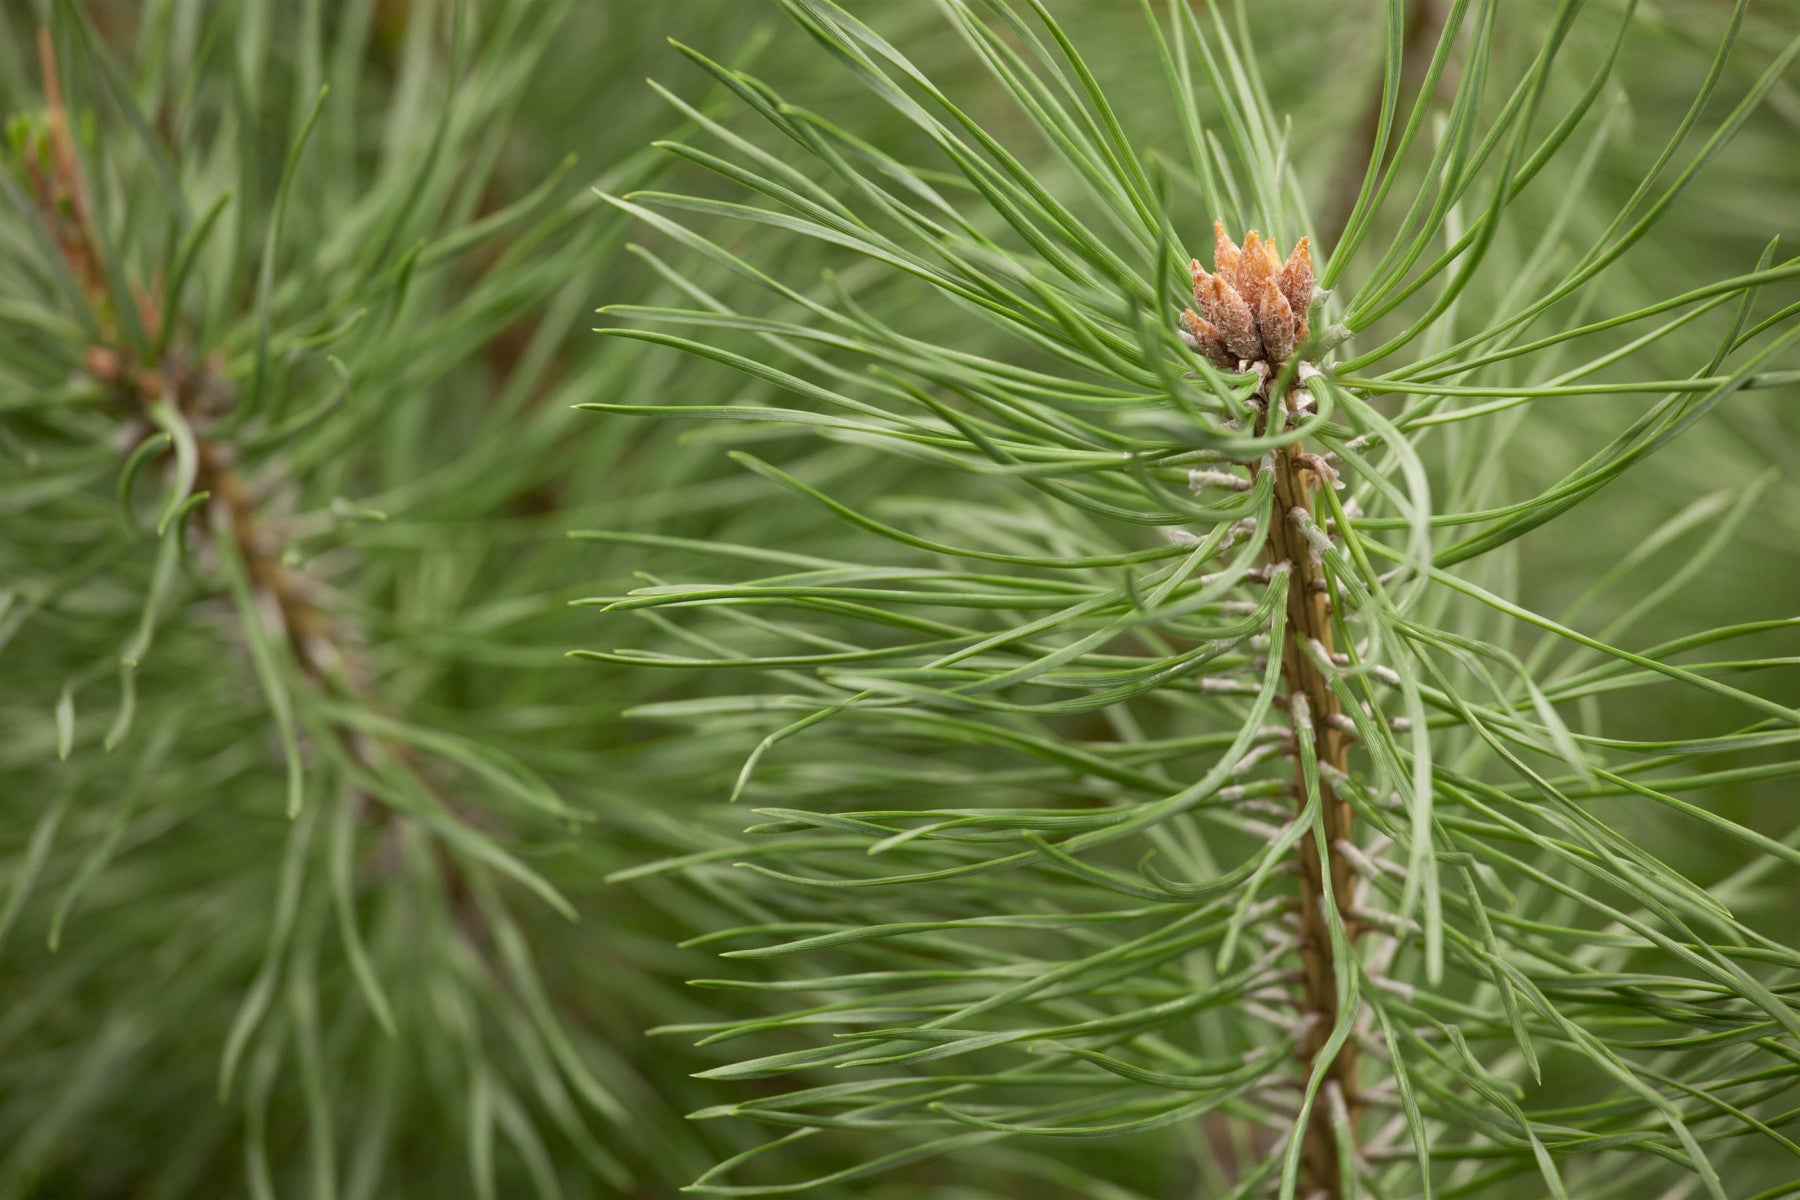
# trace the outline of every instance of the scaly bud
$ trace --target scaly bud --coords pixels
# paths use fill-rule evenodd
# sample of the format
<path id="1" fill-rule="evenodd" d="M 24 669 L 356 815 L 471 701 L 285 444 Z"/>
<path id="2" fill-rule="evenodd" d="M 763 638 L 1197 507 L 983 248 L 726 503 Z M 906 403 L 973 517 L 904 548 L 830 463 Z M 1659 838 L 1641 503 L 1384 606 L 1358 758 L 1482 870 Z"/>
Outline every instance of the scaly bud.
<path id="1" fill-rule="evenodd" d="M 1210 273 L 1196 260 L 1192 260 L 1190 265 L 1195 303 L 1208 322 L 1216 326 L 1223 320 L 1223 313 L 1216 298 L 1218 285 L 1230 286 L 1223 276 Z"/>
<path id="2" fill-rule="evenodd" d="M 1241 253 L 1239 248 L 1226 233 L 1222 222 L 1215 221 L 1214 226 L 1215 242 L 1214 271 L 1229 280 L 1235 278 Z"/>
<path id="3" fill-rule="evenodd" d="M 1265 372 L 1290 358 L 1308 336 L 1308 311 L 1315 289 L 1309 239 L 1301 238 L 1284 261 L 1275 242 L 1251 229 L 1241 247 L 1232 241 L 1222 222 L 1214 221 L 1214 266 L 1210 272 L 1196 259 L 1190 262 L 1195 308 L 1182 313 L 1180 334 L 1184 342 L 1222 367 L 1233 368 L 1242 360 Z"/>
<path id="4" fill-rule="evenodd" d="M 1220 332 L 1213 324 L 1190 308 L 1183 311 L 1184 340 L 1195 350 L 1205 356 L 1216 365 L 1226 368 L 1234 368 L 1236 361 L 1227 348 Z"/>
<path id="5" fill-rule="evenodd" d="M 1234 283 L 1241 295 L 1254 303 L 1263 293 L 1265 283 L 1274 278 L 1280 267 L 1280 261 L 1272 241 L 1263 239 L 1255 231 L 1251 231 L 1243 247 L 1237 274 Z"/>
<path id="6" fill-rule="evenodd" d="M 1247 300 L 1262 294 L 1260 272 L 1265 263 L 1260 235 L 1257 230 L 1250 230 L 1243 243 L 1235 273 L 1228 279 Z"/>
<path id="7" fill-rule="evenodd" d="M 1257 309 L 1258 323 L 1264 345 L 1266 359 L 1272 364 L 1280 364 L 1290 356 L 1298 343 L 1297 334 L 1298 322 L 1286 298 L 1273 278 L 1265 277 L 1262 282 L 1262 290 Z"/>
<path id="8" fill-rule="evenodd" d="M 1190 261 L 1190 271 L 1194 298 L 1197 305 L 1204 305 L 1206 296 L 1210 294 L 1210 283 L 1211 275 L 1197 258 Z"/>
<path id="9" fill-rule="evenodd" d="M 1278 285 L 1297 319 L 1297 339 L 1304 340 L 1307 335 L 1307 316 L 1314 292 L 1314 274 L 1310 251 L 1310 239 L 1302 236 L 1280 270 L 1277 279 Z"/>
<path id="10" fill-rule="evenodd" d="M 1262 346 L 1252 310 L 1241 294 L 1217 274 L 1210 278 L 1211 289 L 1206 307 L 1226 346 L 1238 358 L 1248 360 L 1261 358 Z"/>

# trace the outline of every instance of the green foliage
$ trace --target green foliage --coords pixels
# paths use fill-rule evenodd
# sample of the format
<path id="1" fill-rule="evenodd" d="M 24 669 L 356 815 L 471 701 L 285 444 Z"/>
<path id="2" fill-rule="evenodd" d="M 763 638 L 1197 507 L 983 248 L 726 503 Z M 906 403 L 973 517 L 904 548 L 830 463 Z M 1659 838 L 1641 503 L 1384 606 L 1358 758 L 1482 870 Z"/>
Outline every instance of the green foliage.
<path id="1" fill-rule="evenodd" d="M 1795 45 L 1782 7 L 1529 0 L 1122 5 L 1113 0 L 680 0 L 18 0 L 0 16 L 0 1196 L 669 1196 L 698 1179 L 702 1193 L 949 1198 L 1306 1194 L 1786 1196 L 1794 1191 L 1793 819 L 1797 490 L 1795 262 L 1768 241 L 1791 215 Z M 1324 251 L 1311 343 L 1272 378 L 1209 368 L 1179 340 L 1189 257 L 1216 218 Z M 1338 1015 L 1306 1028 L 1294 985 L 1294 860 L 1308 848 L 1371 877 L 1320 909 Z M 1271 500 L 1299 453 L 1337 456 L 1304 529 Z M 1328 580 L 1337 659 L 1291 636 L 1287 600 Z M 1287 699 L 1293 670 L 1326 687 L 1361 740 Z M 1318 559 L 1270 565 L 1268 538 L 1315 535 Z M 1357 1114 L 1334 1109 L 1344 1053 L 1361 1055 Z M 1356 816 L 1351 850 L 1316 832 L 1340 798 Z M 1342 1175 L 1319 1178 L 1317 1148 L 1343 1141 Z M 1294 429 L 1265 415 L 1294 383 Z"/>
<path id="2" fill-rule="evenodd" d="M 590 135 L 561 122 L 567 104 L 642 93 L 631 63 L 666 24 L 650 11 L 539 3 L 54 5 L 7 10 L 3 77 L 17 138 L 0 185 L 0 432 L 0 588 L 0 797 L 0 1195 L 620 1195 L 638 1184 L 674 1189 L 724 1152 L 683 1120 L 683 1069 L 639 1048 L 644 1025 L 694 1008 L 665 930 L 709 919 L 700 902 L 659 885 L 604 891 L 606 870 L 697 841 L 662 808 L 671 772 L 701 763 L 618 726 L 620 708 L 661 693 L 566 661 L 580 621 L 566 600 L 622 569 L 567 531 L 592 525 L 700 532 L 734 497 L 694 477 L 701 457 L 626 423 L 593 423 L 575 400 L 660 393 L 674 364 L 592 344 L 589 315 L 601 288 L 659 286 L 624 267 L 623 230 L 590 188 L 642 186 L 659 168 L 644 143 L 679 125 L 642 105 Z M 47 27 L 62 104 L 51 106 L 32 38 Z M 59 122 L 78 161 L 58 164 Z"/>
<path id="3" fill-rule="evenodd" d="M 781 0 L 790 20 L 911 134 L 877 140 L 858 129 L 866 106 L 825 108 L 691 50 L 693 63 L 740 100 L 740 116 L 669 148 L 725 182 L 615 196 L 687 269 L 724 269 L 765 291 L 740 305 L 692 286 L 682 308 L 614 305 L 612 337 L 675 347 L 783 388 L 781 404 L 673 402 L 647 410 L 772 430 L 735 460 L 795 503 L 821 508 L 861 535 L 850 552 L 765 538 L 689 545 L 685 578 L 593 600 L 654 622 L 654 642 L 598 657 L 734 680 L 739 692 L 643 708 L 713 744 L 759 732 L 734 790 L 762 816 L 740 849 L 672 860 L 664 868 L 756 897 L 753 918 L 704 938 L 725 956 L 788 969 L 708 984 L 792 997 L 786 1012 L 683 1027 L 735 1046 L 712 1117 L 747 1117 L 778 1130 L 771 1152 L 843 1137 L 863 1153 L 796 1174 L 745 1153 L 703 1176 L 697 1190 L 724 1195 L 841 1194 L 870 1175 L 937 1155 L 1028 1154 L 1074 1195 L 1791 1195 L 1797 955 L 1776 899 L 1800 858 L 1791 818 L 1765 805 L 1795 772 L 1793 484 L 1776 473 L 1792 456 L 1798 261 L 1741 240 L 1746 208 L 1766 230 L 1783 210 L 1777 182 L 1741 204 L 1721 166 L 1741 130 L 1792 144 L 1792 32 L 1723 5 L 1680 24 L 1626 5 L 1453 3 L 1413 88 L 1404 65 L 1407 6 L 1387 3 L 1373 143 L 1344 230 L 1324 250 L 1311 340 L 1273 375 L 1216 371 L 1177 338 L 1189 253 L 1213 218 L 1289 241 L 1319 229 L 1333 167 L 1283 109 L 1321 104 L 1310 69 L 1276 34 L 1183 5 L 1150 5 L 1129 35 L 1111 10 L 1091 45 L 1134 75 L 1117 89 L 1045 3 L 944 0 L 934 8 L 989 78 L 959 91 L 832 0 Z M 858 503 L 780 459 L 817 438 L 908 464 L 901 487 Z M 1302 913 L 1289 874 L 1307 847 L 1354 878 L 1357 895 Z M 1333 643 L 1298 644 L 1287 593 L 1316 571 L 1329 594 Z M 1279 475 L 1299 447 L 1327 455 L 1315 511 L 1274 502 Z M 1308 1007 L 1294 974 L 1321 953 L 1330 966 L 1329 1008 Z M 838 275 L 793 269 L 794 236 L 831 249 Z M 1121 1140 L 1156 1153 L 1126 1158 L 1037 1138 Z M 1297 703 L 1299 675 L 1319 683 L 1340 725 Z M 1360 1052 L 1363 1091 L 1346 1100 L 1332 1064 Z M 1351 731 L 1358 746 L 1343 771 L 1319 743 Z M 1289 527 L 1312 563 L 1264 556 Z M 1335 802 L 1354 812 L 1354 842 L 1326 834 Z M 1663 114 L 1667 79 L 1692 77 L 1682 109 Z M 1337 1173 L 1321 1176 L 1310 1140 L 1321 1129 Z M 879 280 L 854 297 L 838 285 L 855 271 Z"/>

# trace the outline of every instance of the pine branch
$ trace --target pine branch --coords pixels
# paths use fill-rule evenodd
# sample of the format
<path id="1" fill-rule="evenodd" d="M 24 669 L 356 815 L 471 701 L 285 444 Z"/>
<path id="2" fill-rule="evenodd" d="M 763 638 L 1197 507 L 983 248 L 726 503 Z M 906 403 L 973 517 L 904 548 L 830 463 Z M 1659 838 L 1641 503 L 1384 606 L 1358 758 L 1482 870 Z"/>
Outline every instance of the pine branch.
<path id="1" fill-rule="evenodd" d="M 562 666 L 574 632 L 560 595 L 615 562 L 564 541 L 565 522 L 679 521 L 699 532 L 736 511 L 729 495 L 696 479 L 696 458 L 634 434 L 572 427 L 574 401 L 668 386 L 668 374 L 629 349 L 593 355 L 575 329 L 597 277 L 616 278 L 620 229 L 570 177 L 573 142 L 608 167 L 600 182 L 646 182 L 659 168 L 635 146 L 659 127 L 626 116 L 590 138 L 534 108 L 608 94 L 627 45 L 577 63 L 599 26 L 566 4 L 424 5 L 377 27 L 367 7 L 341 14 L 247 3 L 96 30 L 101 5 L 53 5 L 42 51 L 42 94 L 9 118 L 0 228 L 12 269 L 0 285 L 0 448 L 19 469 L 2 473 L 0 648 L 7 656 L 0 921 L 5 1092 L 40 1100 L 0 1109 L 0 1193 L 106 1190 L 331 1195 L 410 1189 L 514 1195 L 580 1184 L 605 1196 L 689 1179 L 709 1155 L 675 1108 L 687 1071 L 637 1042 L 651 1015 L 706 1010 L 668 992 L 692 967 L 649 932 L 706 904 L 649 882 L 606 900 L 608 920 L 571 923 L 576 907 L 599 907 L 600 879 L 632 853 L 708 844 L 705 822 L 671 820 L 675 777 L 708 757 L 622 736 Z M 482 356 L 508 330 L 524 342 L 510 358 Z M 568 513 L 531 506 L 547 493 L 567 496 Z M 575 39 L 546 75 L 559 35 Z"/>
<path id="2" fill-rule="evenodd" d="M 1362 925 L 1354 909 L 1358 881 L 1345 846 L 1354 846 L 1351 807 L 1337 795 L 1332 779 L 1348 777 L 1351 741 L 1336 693 L 1330 687 L 1317 660 L 1332 661 L 1334 643 L 1329 610 L 1331 585 L 1299 522 L 1317 513 L 1310 494 L 1321 478 L 1322 462 L 1295 442 L 1277 452 L 1273 507 L 1279 517 L 1271 522 L 1266 554 L 1271 563 L 1289 563 L 1292 581 L 1287 597 L 1282 669 L 1290 714 L 1296 723 L 1309 725 L 1317 762 L 1313 769 L 1297 752 L 1292 756 L 1296 794 L 1304 808 L 1308 794 L 1316 791 L 1321 814 L 1319 839 L 1303 837 L 1296 848 L 1299 855 L 1302 991 L 1299 1013 L 1305 1031 L 1298 1054 L 1307 1075 L 1322 1074 L 1327 1092 L 1335 1088 L 1347 1112 L 1346 1124 L 1353 1132 L 1360 1126 L 1364 1103 L 1357 1077 L 1358 1047 L 1353 1038 L 1332 1055 L 1327 1045 L 1340 1021 L 1339 969 L 1326 905 L 1335 907 L 1342 940 L 1353 945 Z M 1340 1147 L 1330 1106 L 1314 1107 L 1303 1152 L 1309 1193 L 1320 1190 L 1337 1200 L 1342 1176 L 1341 1154 L 1354 1154 L 1356 1147 Z M 1285 412 L 1293 394 L 1273 407 Z"/>
<path id="3" fill-rule="evenodd" d="M 300 675 L 325 699 L 340 698 L 373 710 L 367 671 L 345 647 L 367 639 L 318 606 L 316 586 L 288 564 L 289 547 L 260 514 L 251 489 L 236 468 L 241 452 L 220 420 L 237 410 L 241 398 L 224 371 L 225 355 L 182 345 L 178 333 L 162 336 L 166 319 L 149 291 L 133 281 L 106 278 L 90 195 L 72 144 L 49 30 L 37 35 L 53 170 L 28 172 L 38 209 L 87 296 L 105 343 L 89 346 L 83 357 L 89 376 L 116 396 L 126 414 L 118 442 L 130 457 L 154 431 L 178 430 L 172 440 L 186 444 L 193 477 L 175 519 L 184 520 L 197 501 L 212 528 L 228 540 L 246 575 L 254 612 L 244 617 L 263 621 L 291 654 Z M 330 731 L 350 760 L 373 776 L 395 762 L 459 821 L 474 822 L 474 812 L 446 796 L 420 771 L 415 753 L 403 743 L 337 726 Z M 134 296 L 140 328 L 165 344 L 159 364 L 144 364 L 110 312 L 110 297 Z M 360 817 L 391 825 L 403 818 L 358 787 L 350 799 Z M 436 855 L 449 894 L 467 897 L 470 889 L 455 859 L 439 847 Z M 480 916 L 466 901 L 458 903 L 472 946 L 482 941 Z"/>
<path id="4" fill-rule="evenodd" d="M 793 1079 L 792 1090 L 708 1109 L 784 1127 L 905 1130 L 905 1158 L 957 1153 L 975 1136 L 1082 1140 L 1235 1120 L 1276 1140 L 1258 1166 L 1190 1159 L 1209 1195 L 1477 1194 L 1534 1175 L 1549 1194 L 1633 1196 L 1685 1176 L 1713 1193 L 1793 1153 L 1762 1090 L 1731 1115 L 1682 1081 L 1715 1071 L 1733 1093 L 1778 1064 L 1747 1044 L 1800 1018 L 1761 973 L 1800 962 L 1590 802 L 1625 791 L 1791 866 L 1797 852 L 1680 796 L 1739 776 L 1677 767 L 1702 744 L 1740 755 L 1764 732 L 1788 746 L 1800 713 L 1707 667 L 1673 662 L 1680 637 L 1640 651 L 1516 600 L 1520 535 L 1565 517 L 1736 396 L 1785 385 L 1792 306 L 1753 325 L 1750 308 L 1793 277 L 1769 258 L 1707 291 L 1620 304 L 1601 270 L 1651 240 L 1663 209 L 1717 153 L 1715 140 L 1659 182 L 1722 77 L 1735 25 L 1651 174 L 1619 212 L 1590 212 L 1554 171 L 1612 80 L 1570 63 L 1617 62 L 1632 25 L 1464 4 L 1451 10 L 1413 104 L 1403 106 L 1404 9 L 1390 4 L 1382 131 L 1317 306 L 1257 234 L 1181 278 L 1181 214 L 1201 211 L 1291 232 L 1314 228 L 1288 161 L 1294 138 L 1267 104 L 1264 68 L 1226 27 L 1176 5 L 1152 33 L 1173 112 L 1154 144 L 1186 143 L 1185 170 L 1157 176 L 1077 41 L 1040 5 L 941 5 L 950 25 L 1066 171 L 1045 172 L 870 25 L 829 0 L 790 0 L 789 16 L 919 134 L 929 153 L 892 158 L 769 84 L 690 58 L 746 95 L 777 148 L 720 127 L 725 156 L 683 143 L 676 152 L 755 194 L 751 204 L 660 192 L 613 201 L 687 251 L 769 288 L 766 307 L 621 308 L 611 335 L 676 347 L 786 388 L 787 405 L 661 405 L 670 415 L 751 422 L 887 453 L 912 465 L 904 494 L 859 503 L 764 457 L 737 456 L 756 475 L 864 533 L 869 546 L 827 558 L 742 542 L 705 546 L 710 576 L 592 598 L 605 612 L 651 616 L 660 644 L 612 660 L 759 675 L 742 693 L 650 710 L 708 737 L 776 712 L 733 792 L 766 801 L 743 849 L 758 907 L 740 928 L 709 934 L 735 958 L 820 964 L 780 985 L 806 999 L 785 1016 L 705 1025 L 710 1040 L 790 1036 L 712 1073 L 718 1080 Z M 1604 447 L 1545 486 L 1522 408 L 1603 396 L 1615 407 L 1583 409 Z M 774 230 L 815 240 L 888 279 L 898 296 L 873 310 L 785 270 Z M 1714 706 L 1731 733 L 1616 736 L 1653 685 Z M 703 1175 L 697 1190 L 747 1195 L 842 1185 L 826 1170 L 758 1184 L 754 1152 Z M 1720 139 L 1743 122 L 1800 48 L 1793 42 L 1749 85 Z M 1739 1023 L 1730 1062 L 1704 1063 L 1715 1018 Z M 1640 386 L 1619 368 L 1647 366 L 1650 346 L 1686 364 Z M 1598 247 L 1569 240 L 1573 212 L 1606 231 Z M 1569 1078 L 1604 1098 L 1579 1111 L 1562 1105 Z M 1729 294 L 1743 315 L 1722 330 L 1707 297 Z M 667 864 L 712 879 L 715 857 Z M 1712 342 L 1681 332 L 1713 311 Z"/>
<path id="5" fill-rule="evenodd" d="M 1300 884 L 1297 911 L 1301 986 L 1295 1023 L 1302 1031 L 1296 1051 L 1304 1080 L 1318 1079 L 1329 1102 L 1313 1104 L 1302 1148 L 1304 1194 L 1341 1198 L 1346 1158 L 1356 1158 L 1358 1147 L 1339 1145 L 1339 1124 L 1354 1137 L 1366 1108 L 1357 1072 L 1358 1045 L 1353 1037 L 1333 1049 L 1334 1035 L 1341 1025 L 1339 976 L 1356 968 L 1338 962 L 1337 945 L 1353 949 L 1362 926 L 1354 908 L 1358 882 L 1352 864 L 1355 842 L 1350 804 L 1338 796 L 1333 779 L 1348 778 L 1352 733 L 1323 668 L 1335 661 L 1330 578 L 1308 533 L 1322 524 L 1312 493 L 1318 485 L 1338 486 L 1336 470 L 1298 438 L 1267 454 L 1258 469 L 1272 471 L 1272 513 L 1264 545 L 1265 561 L 1288 574 L 1281 656 L 1285 706 L 1297 730 L 1290 749 L 1298 821 L 1317 805 L 1319 837 L 1301 836 L 1294 848 Z M 1289 381 L 1319 374 L 1316 365 L 1289 357 L 1307 338 L 1307 316 L 1314 303 L 1309 241 L 1302 238 L 1284 267 L 1280 253 L 1253 230 L 1241 249 L 1216 222 L 1214 273 L 1192 263 L 1195 302 L 1205 316 L 1188 309 L 1183 318 L 1189 343 L 1224 369 L 1249 370 L 1259 381 L 1249 401 L 1258 438 L 1298 431 L 1311 399 Z"/>

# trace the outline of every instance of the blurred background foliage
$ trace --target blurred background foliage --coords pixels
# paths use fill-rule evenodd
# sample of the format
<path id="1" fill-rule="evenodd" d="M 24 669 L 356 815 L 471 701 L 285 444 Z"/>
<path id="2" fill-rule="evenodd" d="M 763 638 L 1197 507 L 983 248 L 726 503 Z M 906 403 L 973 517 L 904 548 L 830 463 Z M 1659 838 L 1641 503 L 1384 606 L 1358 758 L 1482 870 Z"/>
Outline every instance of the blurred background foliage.
<path id="1" fill-rule="evenodd" d="M 631 225 L 592 194 L 705 175 L 645 147 L 689 121 L 644 84 L 648 73 L 704 112 L 721 98 L 665 38 L 760 73 L 819 111 L 865 102 L 773 8 L 750 0 L 7 0 L 0 10 L 0 107 L 9 119 L 0 226 L 0 1196 L 669 1196 L 756 1133 L 683 1117 L 746 1086 L 689 1078 L 722 1057 L 645 1027 L 720 1020 L 721 993 L 683 986 L 717 964 L 678 941 L 760 910 L 728 873 L 604 879 L 663 856 L 727 846 L 748 817 L 721 803 L 766 721 L 719 722 L 704 739 L 626 709 L 708 694 L 712 679 L 567 660 L 612 633 L 570 599 L 619 591 L 686 563 L 675 537 L 829 553 L 855 532 L 727 462 L 719 433 L 574 410 L 575 403 L 750 402 L 773 390 L 724 369 L 588 333 L 601 303 L 668 303 L 687 285 L 730 294 L 728 277 L 667 278 L 627 248 Z M 1556 613 L 1635 537 L 1705 494 L 1724 507 L 1754 480 L 1767 490 L 1701 579 L 1663 599 L 1637 630 L 1646 643 L 1731 620 L 1790 615 L 1800 584 L 1800 412 L 1790 391 L 1740 394 L 1677 448 L 1505 558 L 1532 603 Z M 1380 52 L 1375 4 L 1274 0 L 1249 6 L 1247 28 L 1319 222 L 1363 163 Z M 1790 77 L 1620 274 L 1622 308 L 1743 270 L 1800 218 L 1800 91 Z M 1141 1196 L 1192 1195 L 1175 1131 L 1042 1153 L 1008 1144 L 846 1185 L 843 1195 L 1091 1196 L 1096 1175 Z M 1628 131 L 1672 126 L 1704 71 L 1726 4 L 1644 4 L 1621 71 L 1632 93 L 1574 219 L 1598 232 L 1661 143 Z M 1142 146 L 1176 143 L 1134 4 L 1053 0 Z M 855 6 L 1062 185 L 924 0 L 865 0 Z M 1618 425 L 1622 396 L 1582 398 L 1487 450 L 1508 491 L 1526 496 L 1564 473 Z M 872 512 L 907 464 L 857 448 L 735 428 L 729 436 Z M 1634 811 L 1630 832 L 1702 882 L 1736 868 L 1742 853 Z M 60 172 L 43 63 L 53 62 L 95 236 L 87 274 L 60 242 L 82 219 Z M 1792 0 L 1756 4 L 1729 69 L 1742 88 L 1800 22 Z M 1784 783 L 1720 786 L 1703 802 L 1766 834 L 1790 833 Z M 791 799 L 834 787 L 831 763 L 793 754 L 770 779 Z M 1717 724 L 1696 692 L 1657 691 L 1645 722 Z M 915 149 L 916 132 L 870 110 L 855 131 L 897 154 Z M 1792 881 L 1739 915 L 1775 933 L 1791 923 Z M 192 384 L 171 406 L 118 365 L 130 360 Z M 1648 379 L 1682 369 L 1693 349 L 1673 338 L 1640 365 Z M 879 279 L 847 272 L 838 283 L 875 312 L 894 302 Z M 827 265 L 796 239 L 789 278 Z M 1623 593 L 1586 615 L 1597 628 L 1632 602 Z M 1171 217 L 1196 244 L 1212 213 Z M 1671 544 L 1648 563 L 1673 572 L 1687 551 Z M 1765 694 L 1800 703 L 1791 672 Z M 915 331 L 955 314 L 909 312 Z"/>

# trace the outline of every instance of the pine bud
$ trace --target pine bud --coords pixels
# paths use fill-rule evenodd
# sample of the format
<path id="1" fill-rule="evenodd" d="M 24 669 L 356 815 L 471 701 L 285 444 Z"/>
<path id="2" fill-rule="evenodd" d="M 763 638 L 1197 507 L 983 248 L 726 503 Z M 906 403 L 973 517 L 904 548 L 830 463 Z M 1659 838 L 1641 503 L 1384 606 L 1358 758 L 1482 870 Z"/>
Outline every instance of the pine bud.
<path id="1" fill-rule="evenodd" d="M 1210 309 L 1213 277 L 1197 259 L 1190 262 L 1190 270 L 1193 286 L 1193 294 L 1195 303 L 1210 321 L 1213 315 Z"/>
<path id="2" fill-rule="evenodd" d="M 1217 327 L 1190 308 L 1183 311 L 1182 318 L 1186 342 L 1195 350 L 1205 356 L 1216 365 L 1228 368 L 1234 367 L 1236 360 L 1229 352 Z"/>
<path id="3" fill-rule="evenodd" d="M 1254 301 L 1262 295 L 1265 283 L 1273 278 L 1279 267 L 1279 259 L 1274 250 L 1273 243 L 1262 239 L 1257 231 L 1251 230 L 1248 235 L 1242 249 L 1234 283 L 1240 294 L 1248 300 Z"/>
<path id="4" fill-rule="evenodd" d="M 1183 311 L 1180 332 L 1184 342 L 1213 362 L 1228 369 L 1243 361 L 1266 373 L 1289 359 L 1308 334 L 1308 310 L 1315 290 L 1309 238 L 1301 238 L 1284 261 L 1274 241 L 1251 229 L 1241 247 L 1232 241 L 1221 222 L 1214 221 L 1214 267 L 1210 273 L 1197 259 L 1190 262 L 1195 308 Z"/>
<path id="5" fill-rule="evenodd" d="M 1228 279 L 1235 278 L 1238 268 L 1241 253 L 1239 248 L 1226 233 L 1222 222 L 1215 220 L 1214 227 L 1215 241 L 1214 270 Z"/>
<path id="6" fill-rule="evenodd" d="M 1241 294 L 1218 274 L 1210 278 L 1210 293 L 1206 307 L 1226 346 L 1237 358 L 1254 361 L 1262 357 L 1262 345 L 1252 310 Z"/>
<path id="7" fill-rule="evenodd" d="M 1310 238 L 1301 237 L 1279 272 L 1277 280 L 1280 289 L 1297 319 L 1297 340 L 1304 340 L 1307 334 L 1307 316 L 1314 292 L 1314 274 L 1310 251 Z"/>
<path id="8" fill-rule="evenodd" d="M 1257 309 L 1257 315 L 1266 357 L 1272 363 L 1284 362 L 1292 353 L 1297 344 L 1298 323 L 1288 301 L 1274 279 L 1266 277 L 1262 280 L 1262 289 Z"/>

